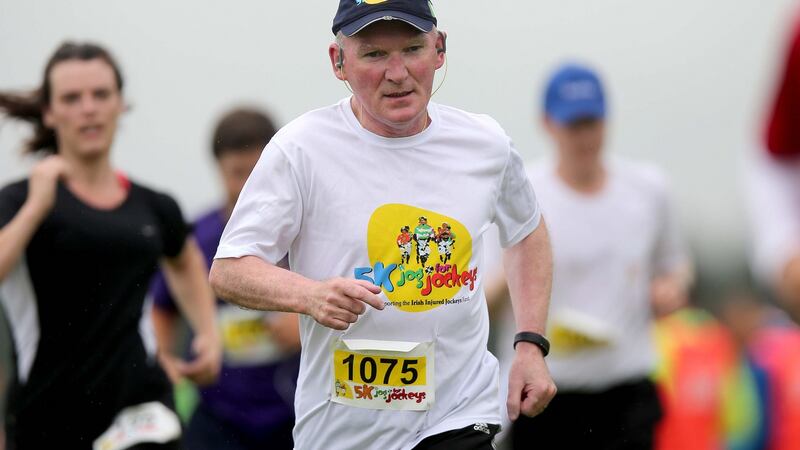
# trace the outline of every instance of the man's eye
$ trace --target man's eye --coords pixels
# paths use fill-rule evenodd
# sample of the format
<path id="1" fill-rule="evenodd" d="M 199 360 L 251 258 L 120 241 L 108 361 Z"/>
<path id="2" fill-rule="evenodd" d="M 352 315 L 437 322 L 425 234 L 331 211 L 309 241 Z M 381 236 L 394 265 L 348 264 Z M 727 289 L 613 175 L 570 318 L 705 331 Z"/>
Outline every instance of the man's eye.
<path id="1" fill-rule="evenodd" d="M 62 97 L 63 101 L 68 104 L 74 103 L 78 101 L 80 97 L 78 94 L 69 94 Z"/>
<path id="2" fill-rule="evenodd" d="M 418 46 L 412 46 L 406 49 L 407 52 L 416 52 L 424 48 L 424 46 L 420 45 L 416 45 Z"/>
<path id="3" fill-rule="evenodd" d="M 381 52 L 379 51 L 373 51 L 364 54 L 364 57 L 371 58 L 379 57 L 381 54 Z"/>

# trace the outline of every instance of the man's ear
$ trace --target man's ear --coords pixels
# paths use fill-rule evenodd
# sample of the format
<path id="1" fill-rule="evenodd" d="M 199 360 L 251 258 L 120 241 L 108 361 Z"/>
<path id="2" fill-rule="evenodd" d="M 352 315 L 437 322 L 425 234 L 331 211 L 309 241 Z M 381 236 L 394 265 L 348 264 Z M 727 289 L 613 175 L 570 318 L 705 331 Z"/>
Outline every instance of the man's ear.
<path id="1" fill-rule="evenodd" d="M 447 36 L 446 32 L 438 31 L 435 43 L 435 47 L 437 52 L 437 57 L 436 70 L 443 66 L 445 61 L 447 48 L 446 45 Z"/>
<path id="2" fill-rule="evenodd" d="M 342 81 L 346 81 L 343 64 L 344 62 L 344 53 L 342 48 L 336 43 L 332 43 L 329 47 L 329 56 L 331 64 L 334 74 L 336 78 Z"/>
<path id="3" fill-rule="evenodd" d="M 438 31 L 437 34 L 436 47 L 437 53 L 446 53 L 447 49 L 447 43 L 446 45 L 447 37 L 447 33 L 443 31 Z"/>

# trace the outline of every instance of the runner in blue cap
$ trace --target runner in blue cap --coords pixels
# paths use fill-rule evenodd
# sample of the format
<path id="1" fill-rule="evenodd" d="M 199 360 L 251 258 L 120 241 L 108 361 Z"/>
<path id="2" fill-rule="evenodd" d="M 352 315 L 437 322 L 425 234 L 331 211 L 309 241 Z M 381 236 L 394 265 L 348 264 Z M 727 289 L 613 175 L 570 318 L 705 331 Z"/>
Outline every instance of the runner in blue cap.
<path id="1" fill-rule="evenodd" d="M 531 448 L 532 444 L 543 448 L 652 449 L 654 428 L 662 411 L 650 376 L 655 364 L 655 348 L 651 335 L 652 316 L 671 312 L 686 303 L 691 265 L 675 220 L 665 176 L 653 166 L 604 156 L 607 104 L 601 81 L 593 70 L 583 65 L 569 64 L 560 67 L 551 77 L 544 95 L 544 124 L 556 147 L 556 158 L 528 170 L 551 231 L 554 259 L 554 279 L 548 331 L 553 351 L 549 364 L 559 390 L 550 407 L 537 418 L 522 418 L 514 424 L 512 436 L 515 449 Z"/>

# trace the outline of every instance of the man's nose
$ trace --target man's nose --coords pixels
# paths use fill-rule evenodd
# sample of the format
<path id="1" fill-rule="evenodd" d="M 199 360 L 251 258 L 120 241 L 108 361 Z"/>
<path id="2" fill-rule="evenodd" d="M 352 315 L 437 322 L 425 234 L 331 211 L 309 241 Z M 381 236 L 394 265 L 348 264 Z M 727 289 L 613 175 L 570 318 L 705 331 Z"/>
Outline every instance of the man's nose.
<path id="1" fill-rule="evenodd" d="M 408 71 L 404 59 L 399 55 L 393 55 L 388 58 L 386 70 L 385 74 L 385 78 L 389 81 L 396 83 L 402 82 L 408 75 Z"/>

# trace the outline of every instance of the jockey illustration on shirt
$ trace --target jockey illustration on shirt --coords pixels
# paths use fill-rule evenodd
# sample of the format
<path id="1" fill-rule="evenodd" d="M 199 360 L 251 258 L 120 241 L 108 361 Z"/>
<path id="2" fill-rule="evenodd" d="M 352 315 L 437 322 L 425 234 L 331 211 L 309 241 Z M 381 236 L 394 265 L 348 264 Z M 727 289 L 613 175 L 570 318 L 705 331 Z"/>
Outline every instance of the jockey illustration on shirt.
<path id="1" fill-rule="evenodd" d="M 412 237 L 409 232 L 410 228 L 407 224 L 400 229 L 400 235 L 398 236 L 396 241 L 401 253 L 401 264 L 408 264 L 410 261 L 410 254 L 412 245 L 411 242 Z"/>
<path id="2" fill-rule="evenodd" d="M 451 258 L 456 238 L 455 233 L 452 232 L 449 223 L 443 222 L 441 227 L 438 228 L 435 236 L 435 240 L 438 245 L 438 252 L 441 263 L 447 263 Z"/>
<path id="3" fill-rule="evenodd" d="M 413 238 L 416 243 L 416 257 L 417 263 L 421 263 L 424 268 L 431 251 L 430 246 L 430 242 L 434 237 L 434 231 L 432 227 L 427 224 L 427 218 L 424 216 L 419 216 L 419 223 L 415 228 Z"/>

